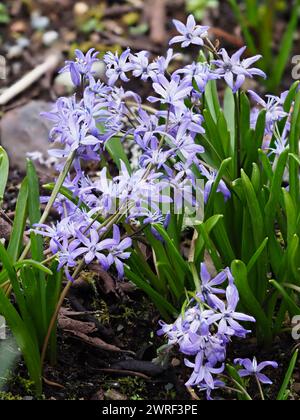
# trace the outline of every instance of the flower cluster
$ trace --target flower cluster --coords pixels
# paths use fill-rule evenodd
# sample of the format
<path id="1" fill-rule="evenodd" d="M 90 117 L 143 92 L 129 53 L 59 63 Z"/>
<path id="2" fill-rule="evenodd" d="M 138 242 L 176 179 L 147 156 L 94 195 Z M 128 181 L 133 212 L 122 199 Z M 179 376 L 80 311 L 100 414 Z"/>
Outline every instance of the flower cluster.
<path id="1" fill-rule="evenodd" d="M 202 178 L 205 185 L 203 189 L 204 202 L 207 203 L 213 186 L 218 176 L 217 170 L 203 164 L 201 157 L 205 152 L 203 137 L 205 133 L 202 112 L 202 98 L 208 83 L 213 80 L 224 80 L 235 94 L 246 80 L 255 76 L 265 77 L 264 72 L 252 66 L 261 56 L 243 59 L 244 47 L 231 57 L 223 48 L 219 52 L 208 39 L 209 28 L 197 25 L 194 18 L 190 15 L 186 25 L 178 21 L 173 21 L 180 34 L 170 41 L 171 45 L 179 43 L 185 48 L 192 44 L 203 47 L 206 42 L 215 59 L 205 62 L 196 62 L 171 71 L 170 66 L 178 57 L 171 48 L 166 56 L 151 60 L 150 52 L 144 51 L 133 53 L 128 49 L 120 55 L 107 53 L 104 58 L 106 66 L 107 84 L 94 79 L 93 64 L 98 61 L 97 54 L 93 48 L 85 55 L 80 51 L 76 51 L 76 60 L 67 62 L 62 72 L 69 71 L 79 93 L 69 98 L 59 98 L 53 110 L 44 115 L 54 123 L 49 138 L 61 147 L 51 150 L 51 155 L 62 162 L 56 167 L 61 172 L 67 159 L 73 157 L 75 175 L 67 178 L 64 185 L 75 196 L 72 203 L 60 194 L 55 204 L 63 220 L 50 230 L 44 226 L 35 227 L 37 231 L 51 238 L 52 251 L 57 252 L 65 267 L 75 267 L 78 257 L 84 258 L 87 263 L 91 262 L 93 253 L 83 252 L 82 247 L 102 248 L 102 242 L 107 240 L 113 225 L 117 225 L 126 213 L 126 220 L 140 227 L 153 223 L 167 223 L 169 212 L 161 210 L 164 204 L 174 203 L 175 209 L 184 211 L 184 199 L 194 206 L 200 205 L 196 197 L 196 179 Z M 139 164 L 137 169 L 130 168 L 128 162 L 120 162 L 121 170 L 119 175 L 112 178 L 105 168 L 95 177 L 91 179 L 84 174 L 83 162 L 100 161 L 105 153 L 109 140 L 119 140 L 133 150 L 136 146 L 139 150 Z M 287 116 L 283 109 L 284 95 L 279 98 L 269 97 L 267 103 L 254 93 L 250 92 L 255 102 L 266 111 L 266 134 L 273 133 L 275 124 Z M 144 105 L 140 95 L 132 91 L 126 91 L 124 86 L 133 77 L 151 84 L 153 92 L 148 98 L 148 104 Z M 224 180 L 220 180 L 216 191 L 224 196 L 225 202 L 231 198 L 231 193 Z M 107 247 L 105 257 L 96 257 L 105 270 L 112 265 L 111 251 Z M 285 139 L 279 138 L 272 149 L 269 139 L 267 146 L 271 153 L 280 153 L 285 147 Z M 256 124 L 259 108 L 255 108 L 252 114 L 252 124 Z M 124 272 L 118 262 L 119 276 Z"/>
<path id="2" fill-rule="evenodd" d="M 167 336 L 169 345 L 178 345 L 181 352 L 185 355 L 194 357 L 196 361 L 185 360 L 186 366 L 192 368 L 193 372 L 190 378 L 186 384 L 189 387 L 198 387 L 199 390 L 206 390 L 209 400 L 213 390 L 223 385 L 216 375 L 224 373 L 227 348 L 233 337 L 245 338 L 250 331 L 245 329 L 240 323 L 240 321 L 249 322 L 255 322 L 254 318 L 236 311 L 237 306 L 239 302 L 239 294 L 234 282 L 233 276 L 228 268 L 223 271 L 213 278 L 211 277 L 205 264 L 201 264 L 201 290 L 190 303 L 184 314 L 177 319 L 174 324 L 168 325 L 161 321 L 161 328 L 157 334 Z M 227 283 L 226 289 L 220 287 Z M 219 295 L 226 297 L 221 301 Z"/>

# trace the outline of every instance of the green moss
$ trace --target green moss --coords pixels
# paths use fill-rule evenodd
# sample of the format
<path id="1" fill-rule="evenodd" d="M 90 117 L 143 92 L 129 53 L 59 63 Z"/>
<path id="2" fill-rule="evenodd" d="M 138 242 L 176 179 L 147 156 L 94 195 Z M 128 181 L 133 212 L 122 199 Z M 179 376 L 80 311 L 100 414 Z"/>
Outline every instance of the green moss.
<path id="1" fill-rule="evenodd" d="M 8 392 L 6 392 L 0 391 L 0 400 L 23 400 L 21 396 L 17 395 L 14 395 Z"/>
<path id="2" fill-rule="evenodd" d="M 102 325 L 109 325 L 110 323 L 110 317 L 109 308 L 105 301 L 101 300 L 99 301 L 95 301 L 92 305 L 93 309 L 95 310 L 95 314 L 94 315 Z"/>
<path id="3" fill-rule="evenodd" d="M 22 387 L 27 395 L 34 395 L 35 391 L 35 386 L 34 382 L 33 382 L 29 380 L 19 376 L 17 379 L 19 383 Z"/>
<path id="4" fill-rule="evenodd" d="M 122 395 L 126 395 L 127 398 L 131 400 L 142 400 L 144 399 L 140 396 L 145 394 L 147 391 L 145 382 L 143 379 L 135 377 L 126 377 L 122 378 L 119 378 L 117 382 L 118 383 L 120 387 L 118 390 Z M 108 390 L 111 388 L 111 384 L 105 381 L 105 385 L 103 388 L 104 390 Z"/>

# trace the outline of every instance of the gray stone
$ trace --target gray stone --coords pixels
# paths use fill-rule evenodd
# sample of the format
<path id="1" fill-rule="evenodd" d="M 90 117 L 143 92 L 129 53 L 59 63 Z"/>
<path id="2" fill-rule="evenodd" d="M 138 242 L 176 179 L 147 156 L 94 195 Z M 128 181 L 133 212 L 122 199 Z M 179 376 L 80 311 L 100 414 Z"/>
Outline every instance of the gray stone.
<path id="1" fill-rule="evenodd" d="M 23 49 L 20 45 L 15 45 L 10 47 L 7 53 L 7 58 L 9 59 L 13 59 L 18 58 L 22 55 Z"/>
<path id="2" fill-rule="evenodd" d="M 58 32 L 56 31 L 47 31 L 43 36 L 43 44 L 48 47 L 55 43 L 58 40 L 59 36 Z"/>
<path id="3" fill-rule="evenodd" d="M 50 19 L 46 16 L 42 16 L 38 13 L 40 12 L 33 12 L 31 16 L 31 25 L 33 29 L 38 30 L 44 30 L 48 27 L 50 23 Z"/>
<path id="4" fill-rule="evenodd" d="M 52 104 L 42 101 L 32 101 L 24 106 L 15 109 L 8 112 L 3 116 L 0 127 L 1 131 L 0 142 L 9 155 L 11 167 L 16 168 L 22 171 L 26 169 L 26 163 L 27 153 L 39 152 L 43 155 L 44 159 L 48 159 L 48 151 L 50 147 L 49 138 L 49 132 L 53 124 L 40 115 L 43 112 L 49 111 L 52 107 Z"/>

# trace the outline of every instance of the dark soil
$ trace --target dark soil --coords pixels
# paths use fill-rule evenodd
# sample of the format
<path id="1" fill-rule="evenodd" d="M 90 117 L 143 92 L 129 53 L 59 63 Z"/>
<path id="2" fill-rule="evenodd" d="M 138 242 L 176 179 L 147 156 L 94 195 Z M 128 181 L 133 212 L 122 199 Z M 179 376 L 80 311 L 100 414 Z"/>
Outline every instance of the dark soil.
<path id="1" fill-rule="evenodd" d="M 155 333 L 158 327 L 159 314 L 142 293 L 130 290 L 125 285 L 115 288 L 109 293 L 104 292 L 97 281 L 93 289 L 83 287 L 73 291 L 71 296 L 65 303 L 65 307 L 76 312 L 90 312 L 74 317 L 87 322 L 94 321 L 98 329 L 93 336 L 101 338 L 108 343 L 116 345 L 124 351 L 117 353 L 105 351 L 87 344 L 81 340 L 61 330 L 58 333 L 58 361 L 55 367 L 46 366 L 45 375 L 46 382 L 44 392 L 45 399 L 81 399 L 85 400 L 98 399 L 153 399 L 164 400 L 191 399 L 184 386 L 189 373 L 176 353 L 170 355 L 171 367 L 157 373 L 155 365 L 149 363 L 157 356 L 157 349 L 164 344 L 163 340 L 158 338 Z M 43 61 L 49 50 L 43 46 L 40 33 L 32 29 L 30 22 L 30 11 L 36 7 L 44 16 L 50 17 L 50 26 L 47 30 L 56 30 L 59 34 L 59 40 L 53 48 L 59 49 L 65 57 L 72 55 L 74 48 L 94 46 L 103 51 L 112 47 L 134 46 L 138 49 L 149 49 L 155 53 L 161 53 L 165 51 L 168 39 L 173 32 L 170 22 L 172 17 L 184 19 L 185 14 L 183 1 L 178 0 L 168 3 L 167 16 L 168 20 L 166 38 L 160 45 L 151 41 L 147 30 L 139 35 L 133 35 L 121 9 L 128 4 L 124 1 L 103 1 L 114 17 L 104 15 L 101 28 L 87 32 L 82 31 L 82 25 L 75 21 L 73 13 L 74 2 L 70 0 L 48 0 L 22 2 L 17 0 L 9 3 L 13 13 L 11 21 L 7 26 L 0 26 L 0 54 L 7 55 L 6 45 L 15 43 L 16 39 L 22 36 L 30 40 L 30 44 L 18 58 L 8 59 L 8 78 L 0 86 L 7 87 Z M 271 371 L 270 375 L 274 380 L 274 386 L 270 388 L 270 398 L 274 398 L 280 387 L 291 357 L 295 343 L 287 333 L 277 339 L 272 349 L 266 351 L 257 347 L 255 341 L 235 342 L 231 350 L 230 360 L 236 357 L 252 357 L 256 355 L 259 360 L 276 360 L 281 365 L 277 372 Z M 212 12 L 208 18 L 216 30 L 221 27 L 224 32 L 222 39 L 224 46 L 234 49 L 242 43 L 240 31 L 224 1 L 221 2 L 222 13 Z M 27 102 L 33 98 L 53 100 L 60 94 L 53 88 L 53 81 L 56 74 L 51 73 L 10 103 L 3 111 Z M 32 388 L 26 379 L 26 370 L 21 361 L 11 375 L 0 398 L 32 398 Z M 4 209 L 12 219 L 18 190 L 22 176 L 12 168 L 10 182 L 6 197 Z M 300 399 L 300 361 L 298 364 L 294 378 L 296 392 L 292 391 L 292 398 Z M 138 26 L 146 22 L 143 11 L 138 10 L 138 20 L 133 26 Z M 93 8 L 100 3 L 95 0 L 85 1 L 96 15 L 97 10 Z M 236 396 L 220 394 L 221 398 L 231 399 Z M 252 395 L 256 395 L 258 390 L 253 386 Z M 130 374 L 122 372 L 125 365 Z M 103 369 L 111 369 L 115 372 L 104 372 Z M 84 310 L 77 311 L 80 304 Z M 112 29 L 111 19 L 116 27 Z M 114 16 L 111 10 L 117 10 Z M 91 277 L 95 274 L 86 274 Z"/>

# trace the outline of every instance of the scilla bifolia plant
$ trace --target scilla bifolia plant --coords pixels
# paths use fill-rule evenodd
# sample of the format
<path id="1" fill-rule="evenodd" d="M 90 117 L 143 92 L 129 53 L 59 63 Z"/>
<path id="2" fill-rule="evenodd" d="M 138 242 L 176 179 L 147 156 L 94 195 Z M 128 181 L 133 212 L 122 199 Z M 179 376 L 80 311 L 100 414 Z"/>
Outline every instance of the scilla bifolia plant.
<path id="1" fill-rule="evenodd" d="M 243 58 L 245 47 L 231 56 L 223 49 L 218 50 L 208 38 L 209 28 L 196 25 L 192 15 L 185 24 L 175 21 L 179 35 L 171 40 L 171 45 L 180 44 L 184 48 L 197 44 L 201 50 L 199 61 L 172 71 L 177 56 L 171 48 L 165 56 L 152 61 L 147 50 L 134 54 L 128 49 L 120 55 L 109 53 L 105 56 L 107 84 L 95 80 L 91 66 L 98 58 L 93 49 L 85 55 L 77 50 L 75 62 L 68 62 L 62 71 L 70 71 L 77 92 L 72 98 L 60 98 L 52 111 L 45 116 L 54 121 L 50 139 L 60 142 L 62 147 L 52 153 L 60 159 L 58 180 L 48 187 L 52 193 L 41 220 L 34 224 L 31 235 L 38 234 L 47 239 L 51 253 L 68 280 L 49 324 L 42 352 L 43 362 L 59 309 L 72 284 L 91 263 L 99 263 L 104 270 L 112 270 L 120 280 L 125 276 L 148 294 L 159 310 L 164 320 L 160 332 L 168 337 L 169 345 L 178 345 L 181 352 L 189 358 L 185 364 L 194 370 L 186 386 L 206 390 L 209 398 L 213 389 L 225 386 L 223 375 L 228 345 L 234 337 L 245 338 L 254 324 L 260 343 L 270 345 L 275 334 L 279 332 L 287 314 L 299 313 L 297 292 L 299 287 L 299 172 L 298 140 L 300 136 L 300 95 L 297 84 L 280 97 L 269 96 L 264 101 L 254 92 L 247 94 L 241 90 L 246 78 L 265 77 L 265 73 L 253 66 L 261 56 Z M 144 102 L 136 92 L 124 90 L 131 76 L 151 85 L 153 93 Z M 262 372 L 265 366 L 240 360 L 240 365 L 258 380 L 259 386 L 267 381 Z M 100 171 L 96 177 L 89 177 L 81 163 L 98 160 Z M 182 236 L 188 223 L 192 235 L 188 255 L 182 253 Z M 250 399 L 234 367 L 228 367 L 240 394 Z M 53 203 L 61 218 L 53 225 L 45 224 L 47 214 Z M 139 147 L 140 155 L 137 167 L 130 161 L 126 152 L 129 148 Z M 108 151 L 120 171 L 117 177 L 106 157 Z M 218 88 L 227 85 L 223 103 L 219 99 Z M 23 255 L 29 251 L 28 244 Z"/>

